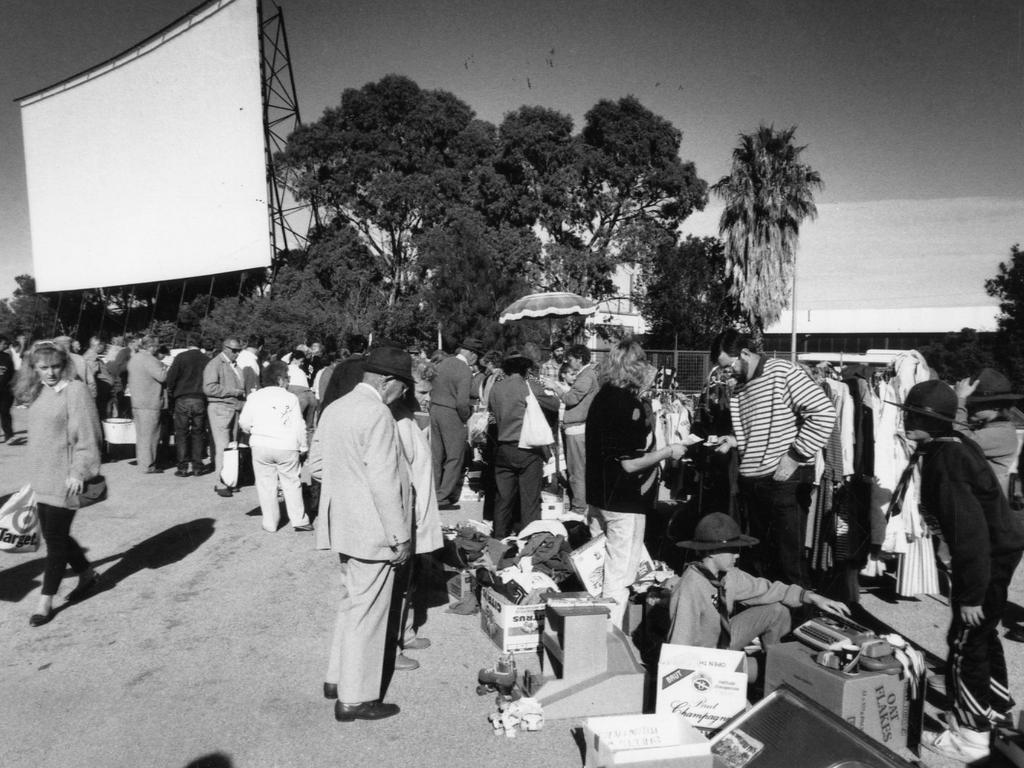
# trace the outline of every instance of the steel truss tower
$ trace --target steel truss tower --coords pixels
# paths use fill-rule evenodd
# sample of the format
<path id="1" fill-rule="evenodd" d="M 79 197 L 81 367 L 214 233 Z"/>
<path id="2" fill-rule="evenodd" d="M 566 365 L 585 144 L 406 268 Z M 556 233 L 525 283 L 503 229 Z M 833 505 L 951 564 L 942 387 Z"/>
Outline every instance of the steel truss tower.
<path id="1" fill-rule="evenodd" d="M 274 10 L 270 16 L 264 16 L 264 2 L 259 3 L 261 59 L 268 203 L 271 244 L 274 252 L 274 274 L 281 253 L 292 248 L 305 246 L 307 240 L 306 235 L 316 207 L 297 203 L 288 193 L 289 185 L 288 172 L 275 163 L 275 154 L 285 148 L 288 135 L 299 126 L 301 122 L 282 9 L 271 1 Z M 303 220 L 306 228 L 300 232 L 293 227 L 291 220 Z"/>

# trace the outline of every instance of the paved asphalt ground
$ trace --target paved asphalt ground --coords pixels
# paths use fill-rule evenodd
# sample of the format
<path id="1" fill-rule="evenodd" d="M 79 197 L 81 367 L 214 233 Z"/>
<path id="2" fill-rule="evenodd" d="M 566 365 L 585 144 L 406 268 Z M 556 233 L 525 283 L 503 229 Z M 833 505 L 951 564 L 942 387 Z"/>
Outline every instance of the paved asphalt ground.
<path id="1" fill-rule="evenodd" d="M 477 670 L 494 663 L 497 650 L 481 632 L 478 617 L 448 614 L 443 606 L 432 607 L 422 634 L 434 642 L 430 649 L 408 653 L 422 662 L 419 671 L 396 673 L 386 696 L 403 707 L 400 716 L 376 723 L 336 723 L 331 703 L 321 697 L 326 649 L 336 609 L 337 568 L 334 556 L 313 549 L 313 533 L 293 533 L 289 526 L 271 535 L 261 530 L 255 491 L 250 485 L 230 500 L 214 495 L 212 477 L 180 479 L 170 473 L 144 476 L 126 459 L 105 465 L 111 498 L 78 514 L 72 531 L 103 574 L 104 590 L 80 604 L 61 608 L 52 622 L 40 628 L 28 627 L 43 569 L 43 553 L 0 556 L 0 768 L 264 768 L 374 766 L 481 768 L 516 765 L 579 767 L 583 761 L 569 721 L 549 721 L 543 731 L 508 739 L 493 735 L 487 720 L 494 698 L 475 695 Z M 867 611 L 936 655 L 943 656 L 948 609 L 943 599 L 896 600 L 867 592 L 862 601 Z M 26 467 L 26 448 L 16 443 L 0 445 L 0 497 L 17 490 Z M 1013 695 L 1024 703 L 1024 645 L 1006 642 Z M 1014 613 L 1024 615 L 1024 583 L 1019 572 L 1011 593 Z M 447 523 L 480 513 L 473 502 L 447 517 Z M 924 752 L 924 764 L 941 768 L 957 765 Z M 64 595 L 75 583 L 72 577 L 61 588 Z"/>

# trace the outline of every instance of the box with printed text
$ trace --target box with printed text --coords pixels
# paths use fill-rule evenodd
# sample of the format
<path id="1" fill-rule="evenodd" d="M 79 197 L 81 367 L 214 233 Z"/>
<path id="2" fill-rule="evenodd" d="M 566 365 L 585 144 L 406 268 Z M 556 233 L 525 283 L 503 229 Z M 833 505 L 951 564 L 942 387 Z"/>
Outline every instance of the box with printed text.
<path id="1" fill-rule="evenodd" d="M 540 638 L 544 624 L 545 604 L 515 604 L 491 588 L 481 590 L 480 601 L 481 628 L 503 652 L 521 652 L 536 651 L 540 646 Z"/>
<path id="2" fill-rule="evenodd" d="M 701 731 L 714 731 L 725 725 L 727 721 L 746 708 L 747 678 L 744 652 L 695 647 L 682 645 L 663 644 L 659 658 L 656 700 L 656 713 L 671 713 L 679 716 Z"/>
<path id="3" fill-rule="evenodd" d="M 785 684 L 815 701 L 894 751 L 906 746 L 909 726 L 908 681 L 898 676 L 879 672 L 863 672 L 848 674 L 819 665 L 814 660 L 814 651 L 797 641 L 768 646 L 765 679 L 766 694 Z"/>

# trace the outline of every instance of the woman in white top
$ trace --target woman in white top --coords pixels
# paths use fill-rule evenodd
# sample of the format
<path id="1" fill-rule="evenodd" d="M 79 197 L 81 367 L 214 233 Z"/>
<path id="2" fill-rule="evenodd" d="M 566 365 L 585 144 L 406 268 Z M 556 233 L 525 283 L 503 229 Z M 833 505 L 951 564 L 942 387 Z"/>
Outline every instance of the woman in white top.
<path id="1" fill-rule="evenodd" d="M 263 387 L 248 396 L 239 419 L 240 427 L 249 433 L 256 487 L 262 513 L 263 530 L 274 532 L 279 528 L 280 516 L 277 494 L 278 482 L 283 490 L 288 517 L 295 531 L 313 531 L 304 507 L 299 476 L 300 455 L 307 451 L 306 425 L 302 416 L 298 398 L 287 390 L 289 379 L 288 366 L 279 360 L 269 364 L 263 371 Z"/>

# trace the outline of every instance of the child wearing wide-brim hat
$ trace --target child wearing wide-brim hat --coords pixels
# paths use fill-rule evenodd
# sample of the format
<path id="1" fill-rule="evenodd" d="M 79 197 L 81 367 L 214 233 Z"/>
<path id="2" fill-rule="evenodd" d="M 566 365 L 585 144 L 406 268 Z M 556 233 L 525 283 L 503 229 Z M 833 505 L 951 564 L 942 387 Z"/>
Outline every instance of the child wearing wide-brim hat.
<path id="1" fill-rule="evenodd" d="M 921 744 L 938 754 L 968 763 L 989 757 L 992 726 L 1009 719 L 1014 703 L 1008 688 L 1007 668 L 997 629 L 1007 606 L 1007 590 L 1024 551 L 1024 527 L 1011 511 L 994 472 L 977 444 L 953 428 L 957 419 L 958 397 L 952 388 L 936 380 L 916 384 L 899 407 L 904 410 L 904 432 L 918 444 L 910 463 L 920 465 L 921 509 L 930 528 L 941 536 L 948 548 L 952 563 L 950 599 L 952 622 L 947 636 L 949 651 L 946 667 L 946 688 L 952 712 L 945 729 L 922 733 Z"/>
<path id="2" fill-rule="evenodd" d="M 725 513 L 715 512 L 699 520 L 692 539 L 678 543 L 679 547 L 697 552 L 699 559 L 687 565 L 673 590 L 670 603 L 671 626 L 668 642 L 675 644 L 741 650 L 760 637 L 763 646 L 779 642 L 790 631 L 792 624 L 790 609 L 809 604 L 825 611 L 848 616 L 850 611 L 845 604 L 831 600 L 796 585 L 754 577 L 735 566 L 740 549 L 757 544 L 758 540 L 742 533 L 737 522 Z"/>
<path id="3" fill-rule="evenodd" d="M 1016 428 L 1010 417 L 1010 410 L 1024 395 L 1013 393 L 1010 381 L 1005 375 L 991 368 L 984 368 L 976 379 L 965 378 L 957 382 L 954 390 L 958 400 L 957 421 L 968 423 L 968 429 L 960 429 L 978 444 L 996 475 L 1005 494 L 1010 495 L 1010 476 L 1014 472 L 1018 451 Z"/>

